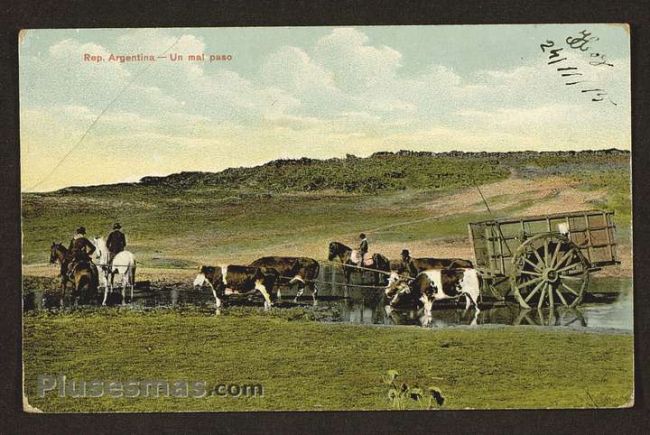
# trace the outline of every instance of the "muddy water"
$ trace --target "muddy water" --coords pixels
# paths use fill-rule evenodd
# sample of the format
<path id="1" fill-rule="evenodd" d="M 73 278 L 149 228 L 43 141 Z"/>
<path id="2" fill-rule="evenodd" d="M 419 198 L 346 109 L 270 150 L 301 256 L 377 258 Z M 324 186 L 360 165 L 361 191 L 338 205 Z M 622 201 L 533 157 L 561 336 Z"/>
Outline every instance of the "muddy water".
<path id="1" fill-rule="evenodd" d="M 631 279 L 604 279 L 592 278 L 589 290 L 590 294 L 579 308 L 571 309 L 566 307 L 524 310 L 516 304 L 485 298 L 478 315 L 473 308 L 465 312 L 463 303 L 436 303 L 430 316 L 425 316 L 421 310 L 397 309 L 392 310 L 385 306 L 381 289 L 360 287 L 364 285 L 372 285 L 373 278 L 370 273 L 362 277 L 357 274 L 351 279 L 354 286 L 344 287 L 342 274 L 335 269 L 326 267 L 322 270 L 318 285 L 318 300 L 315 309 L 310 289 L 296 302 L 296 289 L 281 288 L 282 298 L 273 303 L 279 308 L 303 307 L 308 310 L 318 311 L 320 320 L 364 324 L 403 325 L 417 325 L 427 327 L 450 327 L 458 325 L 482 325 L 486 324 L 562 326 L 577 328 L 610 328 L 624 330 L 633 330 Z M 206 288 L 199 290 L 192 289 L 191 282 L 182 283 L 142 285 L 136 288 L 130 306 L 143 308 L 162 307 L 204 307 L 207 313 L 213 311 L 214 301 L 211 291 Z M 245 297 L 240 295 L 227 298 L 225 306 L 256 306 L 262 309 L 263 301 L 259 295 Z M 26 289 L 25 308 L 43 309 L 43 292 L 40 288 Z M 116 294 L 113 302 L 120 302 Z"/>

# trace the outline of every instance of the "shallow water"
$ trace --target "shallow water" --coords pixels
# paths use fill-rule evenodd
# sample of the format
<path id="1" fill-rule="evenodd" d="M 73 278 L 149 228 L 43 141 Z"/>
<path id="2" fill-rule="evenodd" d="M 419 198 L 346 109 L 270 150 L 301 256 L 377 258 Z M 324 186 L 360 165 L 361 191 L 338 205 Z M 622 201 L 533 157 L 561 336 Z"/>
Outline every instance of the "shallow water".
<path id="1" fill-rule="evenodd" d="M 341 285 L 342 275 L 331 268 L 325 268 L 319 278 L 317 308 L 322 320 L 360 324 L 413 325 L 428 327 L 450 327 L 460 325 L 482 325 L 486 324 L 563 326 L 577 328 L 608 328 L 626 330 L 633 330 L 631 279 L 604 279 L 592 278 L 588 291 L 593 292 L 577 309 L 564 307 L 524 310 L 514 303 L 484 299 L 479 314 L 472 308 L 464 311 L 464 301 L 459 304 L 453 302 L 435 303 L 430 316 L 425 316 L 421 310 L 409 309 L 391 309 L 385 306 L 381 289 L 360 287 L 345 287 Z M 214 306 L 214 297 L 209 289 L 194 290 L 190 282 L 185 283 L 144 286 L 135 290 L 131 307 L 173 307 L 196 306 L 204 307 L 208 313 Z M 281 288 L 283 299 L 274 302 L 278 308 L 303 307 L 309 309 L 314 305 L 310 290 L 306 290 L 304 295 L 295 303 L 296 290 Z M 263 299 L 258 295 L 247 297 L 238 295 L 227 299 L 225 305 L 263 306 Z M 42 290 L 26 291 L 26 309 L 31 302 L 37 310 L 43 307 Z M 363 281 L 357 276 L 353 278 L 352 284 L 372 285 L 372 278 L 369 273 Z"/>

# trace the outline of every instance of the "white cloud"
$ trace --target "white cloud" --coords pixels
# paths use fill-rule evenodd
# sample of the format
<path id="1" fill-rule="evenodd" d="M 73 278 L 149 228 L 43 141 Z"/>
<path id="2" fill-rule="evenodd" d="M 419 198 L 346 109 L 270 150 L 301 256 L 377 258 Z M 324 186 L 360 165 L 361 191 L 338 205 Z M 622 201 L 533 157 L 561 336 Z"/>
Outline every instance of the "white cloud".
<path id="1" fill-rule="evenodd" d="M 263 64 L 261 70 L 263 81 L 269 86 L 281 88 L 289 92 L 300 93 L 315 87 L 322 87 L 333 88 L 333 74 L 314 62 L 304 50 L 296 47 L 285 46 L 271 54 Z"/>
<path id="2" fill-rule="evenodd" d="M 397 51 L 389 47 L 384 46 L 376 47 L 368 45 L 369 39 L 363 32 L 353 28 L 336 28 L 328 35 L 318 41 L 314 50 L 314 55 L 318 62 L 326 66 L 332 71 L 334 83 L 340 88 L 352 93 L 374 87 L 394 77 L 399 66 L 402 55 Z"/>

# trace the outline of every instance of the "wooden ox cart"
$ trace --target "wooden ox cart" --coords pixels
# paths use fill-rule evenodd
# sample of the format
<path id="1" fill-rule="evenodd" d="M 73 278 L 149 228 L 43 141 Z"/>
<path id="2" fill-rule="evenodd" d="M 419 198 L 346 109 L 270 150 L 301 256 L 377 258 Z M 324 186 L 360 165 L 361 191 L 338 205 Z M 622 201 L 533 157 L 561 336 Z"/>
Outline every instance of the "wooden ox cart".
<path id="1" fill-rule="evenodd" d="M 476 266 L 491 288 L 507 281 L 509 289 L 506 295 L 511 293 L 522 307 L 529 308 L 531 304 L 541 307 L 545 305 L 553 306 L 557 304 L 574 307 L 581 302 L 589 280 L 589 273 L 605 266 L 619 264 L 616 251 L 615 228 L 612 211 L 589 210 L 576 212 L 517 218 L 506 218 L 483 221 L 469 224 L 469 235 L 474 251 Z"/>

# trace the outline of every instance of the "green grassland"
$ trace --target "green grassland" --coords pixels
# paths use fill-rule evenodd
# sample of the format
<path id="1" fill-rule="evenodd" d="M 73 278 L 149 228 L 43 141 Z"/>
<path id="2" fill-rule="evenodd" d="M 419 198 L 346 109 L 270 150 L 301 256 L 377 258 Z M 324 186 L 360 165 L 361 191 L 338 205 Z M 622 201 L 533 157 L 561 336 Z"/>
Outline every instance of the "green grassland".
<path id="1" fill-rule="evenodd" d="M 390 409 L 386 387 L 380 379 L 389 369 L 398 370 L 403 381 L 423 387 L 438 386 L 446 397 L 445 409 L 553 408 L 612 407 L 631 406 L 633 373 L 632 336 L 627 334 L 605 334 L 508 327 L 497 328 L 429 330 L 407 327 L 385 328 L 289 321 L 286 314 L 274 315 L 274 309 L 268 314 L 208 316 L 190 313 L 160 312 L 138 313 L 114 310 L 107 310 L 89 315 L 29 315 L 25 317 L 25 390 L 31 405 L 48 412 L 145 411 L 343 410 Z M 68 379 L 117 381 L 142 380 L 184 380 L 243 385 L 260 384 L 264 386 L 264 397 L 140 398 L 60 398 L 54 393 L 47 393 L 43 399 L 36 395 L 36 379 L 39 374 L 65 374 Z M 408 409 L 420 409 L 414 401 Z"/>

